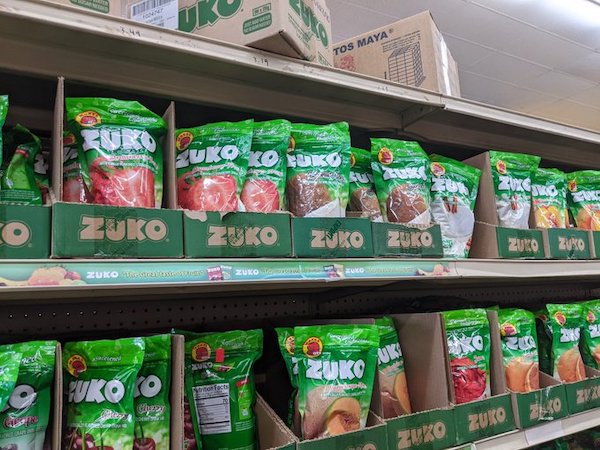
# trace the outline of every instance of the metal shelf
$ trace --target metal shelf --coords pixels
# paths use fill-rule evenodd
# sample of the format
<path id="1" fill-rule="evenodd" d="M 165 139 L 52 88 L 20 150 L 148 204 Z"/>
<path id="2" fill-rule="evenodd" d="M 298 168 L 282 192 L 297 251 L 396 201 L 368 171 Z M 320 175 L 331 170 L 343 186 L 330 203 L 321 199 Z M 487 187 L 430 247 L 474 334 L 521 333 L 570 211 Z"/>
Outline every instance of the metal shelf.
<path id="1" fill-rule="evenodd" d="M 52 77 L 60 74 L 68 79 L 103 85 L 175 99 L 324 121 L 347 120 L 351 125 L 373 130 L 392 130 L 431 141 L 486 149 L 491 147 L 517 151 L 533 152 L 551 161 L 589 168 L 600 168 L 600 134 L 457 98 L 451 98 L 374 78 L 328 68 L 243 47 L 220 42 L 181 32 L 166 30 L 129 21 L 32 0 L 0 0 L 0 43 L 11 52 L 5 52 L 0 63 L 0 69 Z"/>
<path id="2" fill-rule="evenodd" d="M 511 432 L 474 443 L 476 450 L 484 450 L 488 449 L 499 450 L 515 450 L 528 448 L 538 444 L 586 430 L 595 427 L 600 426 L 600 412 L 597 408 L 588 411 L 550 422 L 546 424 L 536 426 L 528 429 Z"/>

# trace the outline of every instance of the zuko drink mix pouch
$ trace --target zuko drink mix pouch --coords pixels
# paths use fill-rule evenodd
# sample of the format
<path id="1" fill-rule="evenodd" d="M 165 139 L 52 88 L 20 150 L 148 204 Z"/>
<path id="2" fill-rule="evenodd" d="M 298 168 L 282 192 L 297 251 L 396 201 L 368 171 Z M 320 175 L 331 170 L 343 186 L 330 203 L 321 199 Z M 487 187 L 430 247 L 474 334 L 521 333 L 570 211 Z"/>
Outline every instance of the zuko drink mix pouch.
<path id="1" fill-rule="evenodd" d="M 567 225 L 567 186 L 566 175 L 562 172 L 556 169 L 550 169 L 538 168 L 533 176 L 532 183 L 532 205 L 534 212 L 535 226 L 538 228 L 565 228 Z"/>
<path id="2" fill-rule="evenodd" d="M 568 202 L 570 211 L 578 228 L 596 231 L 600 231 L 600 171 L 585 170 L 568 174 Z"/>
<path id="3" fill-rule="evenodd" d="M 371 165 L 371 155 L 369 151 L 358 148 L 352 147 L 351 152 L 350 185 L 348 211 L 360 213 L 368 217 L 374 221 L 382 221 L 381 211 L 375 190 L 375 187 Z"/>

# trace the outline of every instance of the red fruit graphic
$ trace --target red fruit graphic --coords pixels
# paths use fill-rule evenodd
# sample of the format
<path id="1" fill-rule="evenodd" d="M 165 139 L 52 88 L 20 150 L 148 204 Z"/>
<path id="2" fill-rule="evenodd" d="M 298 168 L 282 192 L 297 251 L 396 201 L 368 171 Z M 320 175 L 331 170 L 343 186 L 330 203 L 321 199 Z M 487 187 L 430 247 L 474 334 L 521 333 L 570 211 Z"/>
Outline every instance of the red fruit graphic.
<path id="1" fill-rule="evenodd" d="M 134 450 L 156 450 L 156 443 L 152 438 L 146 437 L 144 438 L 138 438 L 134 439 L 134 447 L 133 445 Z"/>
<path id="2" fill-rule="evenodd" d="M 554 315 L 554 317 L 556 321 L 560 326 L 564 326 L 564 325 L 566 322 L 566 316 L 561 312 L 556 312 Z"/>
<path id="3" fill-rule="evenodd" d="M 504 336 L 512 336 L 516 334 L 517 333 L 516 329 L 513 324 L 508 323 L 504 323 L 501 327 L 501 334 Z"/>
<path id="4" fill-rule="evenodd" d="M 194 174 L 188 172 L 178 178 L 178 191 L 179 205 L 183 208 L 198 211 L 207 211 L 230 212 L 238 210 L 237 187 L 236 181 L 232 176 L 226 175 L 219 175 L 196 178 Z"/>
<path id="5" fill-rule="evenodd" d="M 91 182 L 91 196 L 93 203 L 116 206 L 142 207 L 155 208 L 154 182 L 154 175 L 148 168 L 142 167 L 122 169 L 112 165 L 102 158 L 97 158 L 92 164 L 89 169 Z"/>
<path id="6" fill-rule="evenodd" d="M 477 367 L 473 361 L 468 358 L 456 358 L 451 361 L 451 370 L 455 394 L 456 402 L 458 404 L 469 402 L 474 400 L 481 399 L 486 390 L 486 372 Z"/>
<path id="7" fill-rule="evenodd" d="M 320 347 L 318 342 L 312 342 L 307 345 L 307 348 L 309 355 L 318 355 L 320 352 Z"/>
<path id="8" fill-rule="evenodd" d="M 279 210 L 280 202 L 279 193 L 276 184 L 268 180 L 260 180 L 253 179 L 245 182 L 241 195 L 241 200 L 244 205 L 247 212 L 256 212 L 267 213 L 277 211 Z"/>

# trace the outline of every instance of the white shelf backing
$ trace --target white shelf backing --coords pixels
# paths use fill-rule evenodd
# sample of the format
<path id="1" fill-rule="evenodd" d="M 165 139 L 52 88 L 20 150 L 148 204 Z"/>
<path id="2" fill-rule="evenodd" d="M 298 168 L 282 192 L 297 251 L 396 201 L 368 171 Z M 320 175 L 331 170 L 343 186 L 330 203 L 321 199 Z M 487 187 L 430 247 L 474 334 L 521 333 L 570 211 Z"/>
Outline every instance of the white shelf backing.
<path id="1" fill-rule="evenodd" d="M 0 44 L 12 50 L 3 54 L 0 69 L 46 76 L 62 75 L 69 79 L 147 93 L 175 99 L 323 121 L 348 120 L 352 125 L 374 130 L 395 130 L 433 141 L 485 149 L 495 148 L 536 153 L 550 160 L 590 168 L 600 168 L 600 134 L 543 120 L 466 100 L 446 97 L 373 78 L 327 68 L 251 49 L 219 42 L 184 33 L 154 27 L 32 0 L 0 0 Z"/>
<path id="2" fill-rule="evenodd" d="M 538 444 L 569 435 L 595 427 L 600 426 L 600 409 L 591 410 L 524 430 L 512 432 L 475 443 L 476 450 L 515 450 L 528 448 Z"/>

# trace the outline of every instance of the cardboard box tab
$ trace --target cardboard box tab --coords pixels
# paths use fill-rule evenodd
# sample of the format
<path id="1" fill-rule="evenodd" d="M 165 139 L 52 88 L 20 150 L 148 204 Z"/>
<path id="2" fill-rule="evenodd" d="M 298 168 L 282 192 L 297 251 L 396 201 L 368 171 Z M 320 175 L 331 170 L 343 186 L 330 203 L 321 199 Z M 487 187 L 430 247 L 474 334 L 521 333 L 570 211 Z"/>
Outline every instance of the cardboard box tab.
<path id="1" fill-rule="evenodd" d="M 294 256 L 301 257 L 334 258 L 359 257 L 373 257 L 373 249 L 371 223 L 368 219 L 350 218 L 292 218 L 292 239 Z"/>
<path id="2" fill-rule="evenodd" d="M 217 212 L 204 212 L 184 211 L 183 216 L 185 251 L 186 257 L 287 257 L 291 256 L 291 244 L 290 215 L 282 213 L 272 214 L 250 213 L 230 213 L 223 216 Z"/>
<path id="3" fill-rule="evenodd" d="M 540 372 L 540 389 L 527 393 L 512 393 L 512 402 L 516 417 L 516 424 L 518 428 L 526 428 L 553 420 L 559 419 L 568 415 L 568 405 L 565 388 L 561 383 L 544 373 Z"/>
<path id="4" fill-rule="evenodd" d="M 298 440 L 259 394 L 257 394 L 257 400 L 254 409 L 256 416 L 256 421 L 259 440 L 260 450 L 276 449 L 281 450 L 295 450 Z"/>
<path id="5" fill-rule="evenodd" d="M 58 202 L 53 206 L 52 229 L 52 258 L 77 257 L 139 257 L 143 258 L 162 257 L 178 258 L 183 256 L 183 228 L 181 211 L 160 209 L 112 207 L 112 206 L 66 203 Z"/>
<path id="6" fill-rule="evenodd" d="M 552 228 L 550 229 L 541 229 L 544 241 L 544 249 L 546 258 L 553 259 L 590 259 L 592 255 L 591 248 L 593 241 L 590 241 L 589 231 L 571 228 L 564 229 L 560 228 Z"/>
<path id="7" fill-rule="evenodd" d="M 50 254 L 50 228 L 51 208 L 47 206 L 27 205 L 0 205 L 0 259 L 47 259 Z"/>
<path id="8" fill-rule="evenodd" d="M 440 226 L 436 225 L 423 229 L 391 223 L 383 223 L 373 222 L 372 224 L 374 256 L 400 256 L 413 257 L 434 258 L 443 257 L 443 250 Z"/>
<path id="9" fill-rule="evenodd" d="M 600 232 L 588 230 L 589 236 L 589 238 L 591 250 L 591 258 L 596 259 L 600 259 Z"/>
<path id="10" fill-rule="evenodd" d="M 513 259 L 545 259 L 543 233 L 539 230 L 521 229 L 500 227 L 486 223 L 476 221 L 473 234 L 472 245 L 469 256 L 471 258 L 494 259 L 500 258 Z"/>
<path id="11" fill-rule="evenodd" d="M 460 97 L 460 90 L 457 66 L 446 44 L 429 11 L 426 11 L 416 15 L 370 31 L 335 44 L 333 50 L 335 67 L 381 78 L 402 84 L 421 88 L 453 96 Z"/>
<path id="12" fill-rule="evenodd" d="M 569 410 L 569 414 L 574 414 L 595 408 L 600 407 L 600 371 L 594 369 L 586 366 L 586 374 L 588 378 L 579 382 L 567 383 L 564 384 L 566 393 Z"/>

